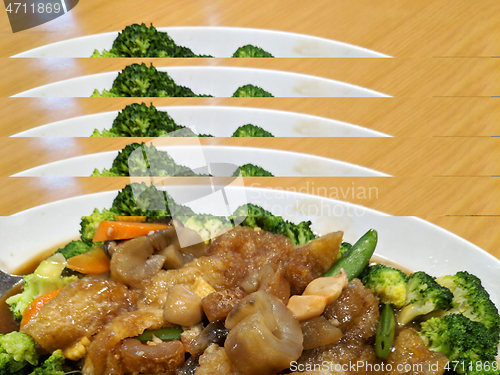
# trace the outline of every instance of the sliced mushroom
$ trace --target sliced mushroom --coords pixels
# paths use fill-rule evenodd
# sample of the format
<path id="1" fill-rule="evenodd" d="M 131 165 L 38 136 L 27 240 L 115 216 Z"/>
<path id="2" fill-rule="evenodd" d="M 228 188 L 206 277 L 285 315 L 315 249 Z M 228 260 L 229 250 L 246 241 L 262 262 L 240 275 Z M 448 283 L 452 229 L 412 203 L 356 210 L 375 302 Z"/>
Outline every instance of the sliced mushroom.
<path id="1" fill-rule="evenodd" d="M 289 367 L 291 362 L 297 360 L 301 355 L 303 348 L 302 344 L 303 340 L 302 333 L 298 322 L 293 315 L 278 298 L 263 291 L 258 291 L 246 297 L 231 311 L 226 320 L 226 327 L 231 329 L 225 342 L 226 353 L 235 369 L 244 374 L 253 374 L 266 375 L 275 374 Z"/>
<path id="2" fill-rule="evenodd" d="M 142 280 L 156 274 L 164 265 L 172 251 L 172 246 L 182 254 L 183 263 L 204 254 L 205 249 L 205 245 L 197 233 L 187 228 L 168 228 L 160 231 L 154 232 L 147 236 L 139 237 L 122 243 L 116 247 L 113 253 L 110 264 L 111 274 L 114 279 L 124 284 L 133 286 Z M 200 240 L 200 242 L 182 249 L 179 242 L 179 237 L 193 241 Z"/>

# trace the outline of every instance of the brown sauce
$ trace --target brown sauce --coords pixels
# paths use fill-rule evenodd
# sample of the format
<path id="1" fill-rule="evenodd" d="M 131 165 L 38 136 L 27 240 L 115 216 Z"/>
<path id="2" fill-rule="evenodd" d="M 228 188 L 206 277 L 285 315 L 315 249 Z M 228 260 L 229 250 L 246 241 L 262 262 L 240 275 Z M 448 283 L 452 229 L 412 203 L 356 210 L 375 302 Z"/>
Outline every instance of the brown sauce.
<path id="1" fill-rule="evenodd" d="M 20 293 L 22 290 L 22 283 L 13 288 L 3 296 L 0 300 L 0 334 L 6 334 L 14 331 L 18 331 L 20 328 L 19 323 L 14 321 L 12 312 L 10 311 L 8 306 L 5 301 L 13 295 Z"/>
<path id="2" fill-rule="evenodd" d="M 22 285 L 18 285 L 7 293 L 5 296 L 0 299 L 0 334 L 4 334 L 19 330 L 19 323 L 14 321 L 12 313 L 9 309 L 9 306 L 5 303 L 6 299 L 13 295 L 20 293 L 22 290 Z M 22 275 L 33 273 L 42 260 L 46 259 L 58 249 L 67 244 L 65 243 L 60 246 L 52 248 L 42 253 L 21 266 L 13 274 Z M 407 274 L 410 274 L 411 272 L 387 260 L 375 257 L 371 261 L 372 265 L 376 263 L 384 264 L 391 267 L 400 269 Z"/>
<path id="3" fill-rule="evenodd" d="M 0 299 L 0 334 L 6 334 L 20 329 L 19 322 L 17 322 L 13 319 L 13 315 L 5 301 L 11 296 L 22 292 L 23 285 L 21 284 L 13 288 L 2 297 Z M 58 249 L 67 244 L 65 243 L 61 246 L 54 247 L 46 251 L 31 259 L 13 272 L 13 274 L 20 275 L 26 275 L 34 272 L 37 267 L 40 263 L 51 255 Z"/>

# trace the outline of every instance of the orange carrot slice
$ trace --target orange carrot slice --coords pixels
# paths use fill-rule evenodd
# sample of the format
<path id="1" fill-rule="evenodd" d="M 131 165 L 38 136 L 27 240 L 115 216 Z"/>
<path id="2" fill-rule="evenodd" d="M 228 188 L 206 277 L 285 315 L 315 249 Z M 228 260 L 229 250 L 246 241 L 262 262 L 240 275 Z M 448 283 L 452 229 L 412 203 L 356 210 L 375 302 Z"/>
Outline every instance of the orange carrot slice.
<path id="1" fill-rule="evenodd" d="M 110 260 L 104 251 L 102 247 L 98 247 L 94 249 L 82 254 L 72 257 L 67 260 L 67 265 L 66 267 L 78 272 L 86 274 L 101 274 L 110 271 Z"/>
<path id="2" fill-rule="evenodd" d="M 131 222 L 109 221 L 104 221 L 100 223 L 93 239 L 94 242 L 98 242 L 110 240 L 118 240 L 129 239 L 147 235 L 150 231 L 156 231 L 168 228 L 168 225 L 160 223 L 149 223 Z"/>
<path id="3" fill-rule="evenodd" d="M 54 299 L 58 295 L 62 288 L 59 289 L 54 291 L 43 295 L 37 298 L 33 301 L 28 306 L 23 313 L 21 324 L 21 328 L 28 323 L 40 310 L 46 303 Z"/>

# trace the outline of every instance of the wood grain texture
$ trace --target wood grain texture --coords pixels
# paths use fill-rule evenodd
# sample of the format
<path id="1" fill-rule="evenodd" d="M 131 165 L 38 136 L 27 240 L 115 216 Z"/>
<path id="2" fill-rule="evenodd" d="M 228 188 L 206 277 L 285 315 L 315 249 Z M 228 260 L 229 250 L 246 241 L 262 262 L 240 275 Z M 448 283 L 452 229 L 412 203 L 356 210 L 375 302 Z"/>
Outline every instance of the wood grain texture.
<path id="1" fill-rule="evenodd" d="M 110 111 L 119 111 L 129 104 L 137 102 L 152 103 L 156 106 L 209 106 L 213 105 L 250 108 L 259 108 L 302 113 L 341 121 L 362 126 L 394 136 L 428 136 L 481 137 L 500 136 L 500 98 L 275 98 L 271 100 L 256 98 L 114 98 L 98 100 L 91 98 L 0 98 L 0 137 L 5 137 L 46 124 L 75 117 Z"/>
<path id="2" fill-rule="evenodd" d="M 319 156 L 344 161 L 380 171 L 393 176 L 402 177 L 465 176 L 483 176 L 500 175 L 500 138 L 478 137 L 450 138 L 406 137 L 382 138 L 297 138 L 200 138 L 200 144 L 204 146 L 226 146 L 260 148 L 289 151 Z M 0 138 L 0 175 L 5 177 L 44 164 L 77 156 L 124 149 L 126 145 L 134 142 L 141 143 L 152 139 L 136 138 L 34 138 Z M 193 145 L 196 140 L 192 138 L 157 138 L 152 141 L 157 147 L 164 146 Z M 309 163 L 295 163 L 293 169 L 300 173 L 320 176 L 321 171 Z"/>
<path id="3" fill-rule="evenodd" d="M 500 259 L 500 250 L 498 246 L 500 235 L 498 228 L 500 217 L 450 217 L 446 215 L 500 215 L 500 209 L 497 204 L 491 203 L 500 201 L 500 179 L 488 178 L 307 178 L 245 178 L 245 185 L 266 188 L 295 191 L 345 200 L 394 215 L 403 216 L 418 216 L 443 227 L 479 246 Z M 6 216 L 42 204 L 79 195 L 111 190 L 120 189 L 130 182 L 130 178 L 46 178 L 0 178 L 0 215 Z M 169 178 L 165 184 L 201 183 L 203 179 Z M 356 194 L 352 195 L 353 187 Z"/>
<path id="4" fill-rule="evenodd" d="M 35 87 L 65 79 L 110 71 L 119 71 L 129 64 L 145 62 L 159 67 L 180 66 L 214 66 L 245 67 L 293 72 L 337 80 L 357 85 L 398 97 L 475 96 L 500 96 L 500 59 L 465 58 L 461 59 L 437 58 L 381 59 L 211 59 L 48 59 L 5 59 L 0 59 L 0 73 L 3 77 L 0 87 L 0 96 L 10 96 Z"/>
<path id="5" fill-rule="evenodd" d="M 460 1 L 438 0 L 373 0 L 318 0 L 306 2 L 299 0 L 185 0 L 151 0 L 140 2 L 133 0 L 86 0 L 80 2 L 71 12 L 51 22 L 12 35 L 6 12 L 0 12 L 0 31 L 3 35 L 8 34 L 10 38 L 0 38 L 0 56 L 7 57 L 42 45 L 80 36 L 119 30 L 132 23 L 152 23 L 156 26 L 227 26 L 260 28 L 301 33 L 347 42 L 398 57 L 467 56 L 500 56 L 500 4 L 495 0 Z"/>

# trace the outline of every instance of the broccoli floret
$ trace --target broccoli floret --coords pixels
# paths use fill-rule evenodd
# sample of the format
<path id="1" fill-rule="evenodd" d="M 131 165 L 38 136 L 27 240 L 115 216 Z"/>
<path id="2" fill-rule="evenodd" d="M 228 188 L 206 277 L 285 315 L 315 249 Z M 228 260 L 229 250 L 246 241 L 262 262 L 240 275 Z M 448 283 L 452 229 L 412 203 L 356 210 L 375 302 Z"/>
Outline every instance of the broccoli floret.
<path id="1" fill-rule="evenodd" d="M 119 95 L 121 94 L 117 91 L 113 89 L 109 90 L 105 89 L 104 88 L 101 94 L 96 88 L 91 96 L 92 97 L 120 97 L 125 95 Z"/>
<path id="2" fill-rule="evenodd" d="M 145 137 L 151 127 L 163 122 L 176 124 L 166 113 L 163 117 L 160 112 L 152 105 L 148 107 L 145 103 L 138 104 L 137 102 L 126 106 L 123 110 L 119 112 L 116 118 L 114 119 L 112 127 L 120 136 L 127 137 Z"/>
<path id="3" fill-rule="evenodd" d="M 112 169 L 104 169 L 101 171 L 99 171 L 96 167 L 91 175 L 91 177 L 119 177 L 123 176 L 121 175 L 114 170 Z"/>
<path id="4" fill-rule="evenodd" d="M 365 269 L 359 277 L 364 285 L 369 289 L 385 304 L 391 304 L 398 308 L 405 306 L 407 296 L 406 289 L 407 276 L 401 271 L 381 264 L 366 267 Z"/>
<path id="5" fill-rule="evenodd" d="M 252 228 L 260 228 L 264 230 L 272 232 L 280 223 L 284 221 L 282 217 L 277 216 L 273 216 L 272 214 L 261 207 L 253 204 L 247 204 L 237 208 L 231 217 L 231 221 L 235 224 L 235 219 L 239 218 L 238 223 L 243 217 L 244 219 L 240 225 Z"/>
<path id="6" fill-rule="evenodd" d="M 190 129 L 176 123 L 166 112 L 158 111 L 154 105 L 147 106 L 145 103 L 135 103 L 126 106 L 122 111 L 120 111 L 114 121 L 111 129 L 100 132 L 96 129 L 91 137 L 158 137 L 163 136 L 186 137 L 196 137 L 197 135 Z"/>
<path id="7" fill-rule="evenodd" d="M 110 51 L 104 50 L 102 54 L 96 50 L 91 57 L 212 57 L 210 56 L 196 55 L 192 50 L 186 47 L 176 45 L 176 44 L 167 33 L 158 31 L 154 26 L 147 27 L 144 23 L 140 24 L 133 24 L 128 26 L 121 32 L 117 36 Z"/>
<path id="8" fill-rule="evenodd" d="M 451 290 L 453 294 L 453 307 L 447 312 L 452 313 L 460 313 L 472 320 L 480 322 L 484 324 L 491 334 L 498 338 L 500 333 L 500 318 L 498 310 L 494 303 L 492 302 L 488 293 L 483 287 L 479 278 L 465 271 L 461 271 L 452 276 L 444 276 L 436 279 L 439 284 Z"/>
<path id="9" fill-rule="evenodd" d="M 237 177 L 241 175 L 243 177 L 274 177 L 274 175 L 261 167 L 248 163 L 250 164 L 245 164 L 237 168 L 235 172 L 233 173 L 232 177 Z"/>
<path id="10" fill-rule="evenodd" d="M 107 58 L 124 57 L 122 56 L 112 49 L 108 51 L 109 50 L 104 50 L 101 52 L 99 52 L 96 48 L 91 56 L 93 58 Z"/>
<path id="11" fill-rule="evenodd" d="M 452 308 L 452 303 L 453 295 L 449 289 L 438 284 L 433 277 L 421 271 L 411 274 L 408 278 L 406 289 L 406 301 L 405 305 L 400 311 L 398 315 L 398 322 L 403 325 L 407 324 L 418 316 L 426 314 L 440 309 L 446 310 Z"/>
<path id="12" fill-rule="evenodd" d="M 143 159 L 139 153 L 134 153 L 129 160 L 130 175 L 135 176 L 174 176 L 178 177 L 199 176 L 189 168 L 175 163 L 168 153 L 157 150 L 155 146 L 153 145 L 148 146 L 143 143 L 141 146 L 143 150 Z"/>
<path id="13" fill-rule="evenodd" d="M 260 87 L 252 85 L 253 84 L 248 84 L 238 88 L 232 96 L 233 97 L 274 97 L 272 94 L 266 91 Z"/>
<path id="14" fill-rule="evenodd" d="M 36 351 L 36 344 L 34 339 L 30 336 L 21 332 L 12 332 L 6 335 L 0 334 L 0 375 L 24 374 L 27 367 L 38 364 L 38 355 Z"/>
<path id="15" fill-rule="evenodd" d="M 143 63 L 141 65 L 137 64 L 132 64 L 124 68 L 118 75 L 114 81 L 111 90 L 118 92 L 120 96 L 135 97 L 144 97 L 148 96 L 152 86 L 160 86 L 163 88 L 170 88 L 174 89 L 175 83 L 171 77 L 167 74 L 160 74 L 153 65 L 148 66 Z"/>
<path id="16" fill-rule="evenodd" d="M 296 224 L 286 221 L 281 216 L 273 216 L 272 214 L 261 207 L 253 204 L 249 204 L 238 207 L 230 218 L 233 225 L 237 224 L 244 218 L 240 225 L 252 228 L 259 228 L 277 234 L 282 234 L 289 238 L 294 245 L 301 245 L 310 241 L 316 238 L 310 227 L 311 222 L 309 221 Z"/>
<path id="17" fill-rule="evenodd" d="M 310 227 L 312 223 L 309 221 L 305 221 L 298 224 L 295 224 L 288 221 L 283 221 L 276 226 L 271 232 L 284 235 L 289 238 L 294 245 L 302 245 L 315 239 L 316 235 L 312 231 Z"/>
<path id="18" fill-rule="evenodd" d="M 131 64 L 123 69 L 114 80 L 112 87 L 109 91 L 104 89 L 101 95 L 97 89 L 92 96 L 93 97 L 186 97 L 207 96 L 205 95 L 196 95 L 188 88 L 176 85 L 174 81 L 166 72 L 158 71 L 152 64 L 148 67 L 144 63 L 140 64 Z"/>
<path id="19" fill-rule="evenodd" d="M 240 126 L 233 134 L 232 137 L 275 137 L 271 133 L 258 126 L 250 124 Z"/>
<path id="20" fill-rule="evenodd" d="M 13 296 L 9 297 L 6 301 L 14 315 L 14 319 L 18 321 L 22 319 L 22 315 L 24 311 L 33 300 L 38 297 L 58 289 L 78 279 L 77 276 L 62 277 L 62 273 L 66 266 L 66 258 L 61 254 L 54 254 L 46 260 L 41 262 L 34 272 L 34 273 L 24 276 L 24 287 L 22 292 Z"/>
<path id="21" fill-rule="evenodd" d="M 146 216 L 150 222 L 157 219 L 172 218 L 169 208 L 175 202 L 165 192 L 159 191 L 152 185 L 148 186 L 144 183 L 133 183 L 127 186 L 119 192 L 113 202 L 112 209 L 118 213 L 118 216 Z"/>
<path id="22" fill-rule="evenodd" d="M 128 145 L 122 150 L 118 154 L 114 160 L 112 166 L 109 170 L 105 169 L 101 172 L 96 169 L 91 176 L 103 176 L 107 177 L 124 176 L 180 176 L 184 177 L 191 176 L 202 176 L 195 173 L 189 168 L 175 163 L 167 152 L 160 151 L 153 145 L 148 146 L 144 143 L 133 143 Z"/>
<path id="23" fill-rule="evenodd" d="M 94 131 L 91 136 L 92 137 L 121 137 L 121 136 L 114 128 L 108 130 L 106 129 L 99 131 L 98 129 L 94 129 Z"/>
<path id="24" fill-rule="evenodd" d="M 51 356 L 44 361 L 41 365 L 37 366 L 34 370 L 30 375 L 66 375 L 65 366 L 65 357 L 63 354 L 62 350 L 58 349 L 58 350 L 54 351 Z"/>
<path id="25" fill-rule="evenodd" d="M 147 167 L 148 169 L 147 157 L 145 154 L 144 143 L 141 144 L 137 143 L 133 143 L 124 147 L 118 154 L 114 160 L 112 166 L 111 171 L 115 172 L 120 176 L 130 176 L 132 171 L 132 176 L 143 176 L 147 175 Z M 139 151 L 135 152 L 135 151 L 140 148 L 142 152 Z"/>
<path id="26" fill-rule="evenodd" d="M 89 245 L 89 244 L 82 241 L 72 241 L 62 248 L 58 249 L 55 253 L 56 254 L 61 253 L 65 258 L 66 259 L 85 253 L 91 250 L 92 246 Z"/>
<path id="27" fill-rule="evenodd" d="M 454 369 L 460 374 L 474 374 L 468 370 L 469 365 L 474 368 L 481 363 L 488 363 L 492 364 L 497 353 L 498 345 L 498 340 L 493 338 L 482 323 L 473 321 L 461 314 L 449 314 L 441 318 L 435 317 L 421 323 L 421 336 L 431 350 L 443 353 L 452 362 L 457 361 L 464 364 Z"/>
<path id="28" fill-rule="evenodd" d="M 201 237 L 204 241 L 208 241 L 218 235 L 222 231 L 226 228 L 232 227 L 231 223 L 226 219 L 222 217 L 218 217 L 209 215 L 197 215 L 185 217 L 176 216 L 174 215 L 176 219 L 182 222 L 184 226 L 193 230 L 197 232 Z"/>
<path id="29" fill-rule="evenodd" d="M 231 56 L 234 58 L 270 58 L 274 57 L 273 55 L 259 47 L 254 46 L 249 44 L 241 47 L 236 50 L 236 52 Z"/>
<path id="30" fill-rule="evenodd" d="M 143 23 L 141 25 L 133 24 L 125 27 L 123 31 L 118 34 L 113 43 L 112 50 L 110 51 L 114 51 L 122 57 L 146 57 L 152 41 L 158 32 L 154 26 L 148 27 Z"/>
<path id="31" fill-rule="evenodd" d="M 96 231 L 102 221 L 113 221 L 115 216 L 119 216 L 117 210 L 113 209 L 109 210 L 107 209 L 103 209 L 102 212 L 95 208 L 93 214 L 89 216 L 83 216 L 81 220 L 80 226 L 81 226 L 80 232 L 82 241 L 92 247 L 92 241 Z"/>
<path id="32" fill-rule="evenodd" d="M 351 249 L 352 245 L 352 244 L 346 242 L 342 242 L 340 246 L 337 258 L 338 259 L 340 258 Z"/>

